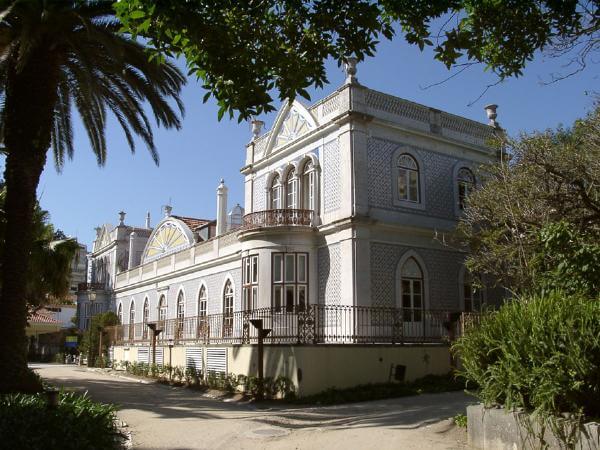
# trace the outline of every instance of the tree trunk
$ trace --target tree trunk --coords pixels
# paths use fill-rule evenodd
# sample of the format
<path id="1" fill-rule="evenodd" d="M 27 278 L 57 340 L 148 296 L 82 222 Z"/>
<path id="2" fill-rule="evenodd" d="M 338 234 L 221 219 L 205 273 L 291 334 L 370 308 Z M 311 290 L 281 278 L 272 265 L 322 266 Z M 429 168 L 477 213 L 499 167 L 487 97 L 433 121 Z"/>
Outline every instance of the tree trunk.
<path id="1" fill-rule="evenodd" d="M 18 71 L 12 66 L 8 69 L 5 94 L 4 127 L 4 142 L 8 154 L 5 168 L 6 198 L 5 207 L 6 221 L 4 251 L 0 276 L 1 287 L 0 296 L 0 393 L 13 392 L 29 392 L 41 389 L 40 383 L 27 368 L 27 345 L 26 330 L 28 313 L 24 289 L 27 281 L 27 270 L 33 229 L 32 221 L 36 198 L 36 190 L 45 164 L 47 151 L 49 147 L 57 87 L 58 69 L 52 60 L 52 53 L 41 46 Z"/>

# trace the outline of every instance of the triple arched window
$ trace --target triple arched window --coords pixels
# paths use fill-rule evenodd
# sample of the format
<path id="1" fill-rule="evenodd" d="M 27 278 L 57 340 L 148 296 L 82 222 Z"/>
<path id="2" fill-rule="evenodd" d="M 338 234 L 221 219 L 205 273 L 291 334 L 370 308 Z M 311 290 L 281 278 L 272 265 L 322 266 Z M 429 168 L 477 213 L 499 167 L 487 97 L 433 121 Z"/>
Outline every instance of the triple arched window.
<path id="1" fill-rule="evenodd" d="M 316 210 L 317 186 L 317 171 L 314 163 L 311 159 L 307 158 L 306 162 L 298 168 L 292 167 L 285 173 L 283 178 L 278 174 L 274 175 L 271 179 L 268 189 L 269 197 L 269 209 L 299 209 Z"/>
<path id="2" fill-rule="evenodd" d="M 398 156 L 396 160 L 397 186 L 397 200 L 404 202 L 421 203 L 420 174 L 419 166 L 414 157 L 407 153 L 403 153 Z"/>

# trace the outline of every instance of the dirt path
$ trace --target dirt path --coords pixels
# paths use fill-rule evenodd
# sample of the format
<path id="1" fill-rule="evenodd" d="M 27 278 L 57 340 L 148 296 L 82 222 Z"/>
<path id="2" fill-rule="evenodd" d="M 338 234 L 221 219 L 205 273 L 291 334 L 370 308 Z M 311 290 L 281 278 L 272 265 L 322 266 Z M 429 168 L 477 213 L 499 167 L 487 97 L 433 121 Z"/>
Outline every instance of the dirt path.
<path id="1" fill-rule="evenodd" d="M 95 400 L 119 404 L 119 417 L 130 426 L 135 449 L 318 449 L 466 449 L 466 434 L 464 430 L 456 428 L 448 418 L 465 411 L 466 405 L 475 401 L 462 393 L 431 394 L 387 400 L 326 407 L 276 407 L 262 408 L 254 404 L 225 402 L 204 397 L 198 392 L 112 376 L 73 366 L 47 365 L 35 365 L 38 373 L 52 383 L 71 389 L 87 391 Z"/>

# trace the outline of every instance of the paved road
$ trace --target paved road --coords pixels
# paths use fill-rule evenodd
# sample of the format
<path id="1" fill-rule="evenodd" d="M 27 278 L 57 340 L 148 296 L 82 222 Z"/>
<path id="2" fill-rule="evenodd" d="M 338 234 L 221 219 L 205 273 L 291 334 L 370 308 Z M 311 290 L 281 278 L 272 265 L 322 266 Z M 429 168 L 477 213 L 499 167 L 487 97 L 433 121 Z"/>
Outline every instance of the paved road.
<path id="1" fill-rule="evenodd" d="M 119 404 L 119 417 L 130 426 L 135 449 L 333 449 L 466 449 L 466 432 L 455 427 L 448 419 L 461 412 L 474 400 L 462 393 L 433 394 L 380 401 L 325 407 L 275 407 L 261 408 L 252 403 L 226 402 L 205 397 L 195 391 L 133 380 L 97 372 L 75 366 L 35 365 L 39 374 L 54 384 L 81 391 L 88 391 L 91 397 L 99 401 Z"/>

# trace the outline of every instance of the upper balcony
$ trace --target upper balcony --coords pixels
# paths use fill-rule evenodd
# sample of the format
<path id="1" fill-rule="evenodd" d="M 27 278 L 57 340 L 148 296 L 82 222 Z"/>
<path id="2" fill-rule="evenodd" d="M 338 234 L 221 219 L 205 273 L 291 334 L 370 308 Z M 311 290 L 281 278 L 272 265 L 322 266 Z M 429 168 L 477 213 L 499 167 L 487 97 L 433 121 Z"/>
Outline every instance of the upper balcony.
<path id="1" fill-rule="evenodd" d="M 243 223 L 242 230 L 250 230 L 260 228 L 283 227 L 314 227 L 314 211 L 305 209 L 275 209 L 259 211 L 247 214 L 243 218 Z"/>
<path id="2" fill-rule="evenodd" d="M 78 283 L 78 292 L 89 291 L 101 291 L 105 289 L 105 284 L 103 283 L 87 283 L 83 282 L 85 283 Z"/>

